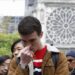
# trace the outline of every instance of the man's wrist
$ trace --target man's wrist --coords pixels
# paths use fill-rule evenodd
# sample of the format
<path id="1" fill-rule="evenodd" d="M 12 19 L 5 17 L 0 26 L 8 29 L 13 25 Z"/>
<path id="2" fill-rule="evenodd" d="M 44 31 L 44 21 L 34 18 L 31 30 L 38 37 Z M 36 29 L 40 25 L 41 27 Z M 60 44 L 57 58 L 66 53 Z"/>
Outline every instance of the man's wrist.
<path id="1" fill-rule="evenodd" d="M 19 65 L 21 68 L 22 69 L 28 68 L 27 67 L 28 65 L 27 64 L 19 63 Z"/>
<path id="2" fill-rule="evenodd" d="M 23 69 L 25 69 L 26 68 L 28 64 L 24 63 L 21 62 L 20 58 L 17 58 L 17 59 L 16 63 Z"/>

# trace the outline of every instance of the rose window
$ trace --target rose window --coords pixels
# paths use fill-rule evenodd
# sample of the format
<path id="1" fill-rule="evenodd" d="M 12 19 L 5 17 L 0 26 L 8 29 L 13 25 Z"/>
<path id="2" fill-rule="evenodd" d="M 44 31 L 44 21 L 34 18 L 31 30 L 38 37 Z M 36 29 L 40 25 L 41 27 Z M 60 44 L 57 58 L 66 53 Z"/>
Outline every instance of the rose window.
<path id="1" fill-rule="evenodd" d="M 70 7 L 62 7 L 60 8 L 54 9 L 51 13 L 49 12 L 47 16 L 46 28 L 47 32 L 46 37 L 46 42 L 52 44 L 57 45 L 61 44 L 62 45 L 66 45 L 75 44 L 75 9 Z"/>

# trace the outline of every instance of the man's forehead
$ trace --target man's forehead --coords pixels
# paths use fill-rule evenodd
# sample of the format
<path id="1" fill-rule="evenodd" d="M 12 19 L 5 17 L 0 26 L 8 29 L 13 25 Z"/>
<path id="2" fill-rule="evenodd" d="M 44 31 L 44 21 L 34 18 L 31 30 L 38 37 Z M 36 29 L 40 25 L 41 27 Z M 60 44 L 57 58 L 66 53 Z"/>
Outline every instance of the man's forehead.
<path id="1" fill-rule="evenodd" d="M 37 35 L 37 32 L 34 31 L 33 33 L 25 35 L 20 35 L 22 36 L 29 37 L 30 36 Z"/>
<path id="2" fill-rule="evenodd" d="M 35 38 L 38 36 L 36 33 L 32 33 L 32 34 L 25 35 L 21 35 L 21 37 L 23 40 L 27 40 Z"/>

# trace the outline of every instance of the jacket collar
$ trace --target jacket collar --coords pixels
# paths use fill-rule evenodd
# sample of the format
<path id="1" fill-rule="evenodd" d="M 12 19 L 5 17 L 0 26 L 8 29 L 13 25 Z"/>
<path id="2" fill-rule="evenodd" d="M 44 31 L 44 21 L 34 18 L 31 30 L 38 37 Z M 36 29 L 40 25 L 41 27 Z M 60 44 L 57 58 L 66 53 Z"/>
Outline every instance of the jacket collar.
<path id="1" fill-rule="evenodd" d="M 42 45 L 45 46 L 46 45 L 47 46 L 47 50 L 51 52 L 54 52 L 59 53 L 60 51 L 54 46 L 48 45 L 50 44 L 45 43 L 45 44 Z"/>

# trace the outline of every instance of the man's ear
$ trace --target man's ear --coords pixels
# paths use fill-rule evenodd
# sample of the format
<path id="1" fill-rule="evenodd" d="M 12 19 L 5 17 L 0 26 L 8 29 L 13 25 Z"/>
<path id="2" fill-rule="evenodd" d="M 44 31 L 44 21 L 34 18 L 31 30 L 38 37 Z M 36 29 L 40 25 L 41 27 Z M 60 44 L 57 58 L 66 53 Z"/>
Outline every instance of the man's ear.
<path id="1" fill-rule="evenodd" d="M 40 33 L 40 38 L 42 38 L 43 34 L 43 32 Z"/>

